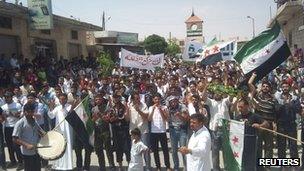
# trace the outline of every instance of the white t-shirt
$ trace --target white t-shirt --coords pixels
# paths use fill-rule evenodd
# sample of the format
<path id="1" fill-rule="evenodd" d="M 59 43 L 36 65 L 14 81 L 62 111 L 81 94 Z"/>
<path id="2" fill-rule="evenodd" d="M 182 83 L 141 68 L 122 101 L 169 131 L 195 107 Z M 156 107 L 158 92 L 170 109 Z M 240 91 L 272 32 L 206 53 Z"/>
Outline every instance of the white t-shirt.
<path id="1" fill-rule="evenodd" d="M 154 112 L 151 123 L 151 133 L 165 133 L 166 131 L 166 121 L 164 120 L 163 119 L 161 115 L 160 111 L 157 107 L 156 109 L 155 107 Z M 149 109 L 149 115 L 152 115 L 152 113 L 154 106 L 150 106 Z M 161 106 L 161 107 L 163 111 L 167 110 L 167 107 L 165 106 Z"/>
<path id="2" fill-rule="evenodd" d="M 144 133 L 148 133 L 148 122 L 143 120 L 141 116 L 135 109 L 133 103 L 130 103 L 130 109 L 129 107 L 130 117 L 130 122 L 129 127 L 130 125 L 130 131 L 136 128 L 139 128 L 142 134 Z M 139 110 L 146 114 L 148 113 L 148 109 L 146 104 L 142 103 L 141 103 L 139 107 Z"/>
<path id="3" fill-rule="evenodd" d="M 21 104 L 14 102 L 13 102 L 9 104 L 5 103 L 7 104 L 5 104 L 1 107 L 3 111 L 3 115 L 5 115 L 6 116 L 5 127 L 14 127 L 17 122 L 20 118 L 17 116 L 15 116 L 16 114 L 21 112 L 22 111 L 22 107 Z"/>
<path id="4" fill-rule="evenodd" d="M 129 164 L 128 171 L 143 171 L 143 163 L 142 152 L 147 150 L 148 148 L 147 146 L 143 144 L 144 143 L 140 141 L 136 143 L 135 144 L 133 139 L 130 155 L 131 153 L 131 159 Z"/>
<path id="5" fill-rule="evenodd" d="M 229 97 L 225 98 L 220 101 L 217 101 L 213 99 L 207 98 L 206 103 L 209 107 L 210 111 L 210 118 L 209 129 L 215 131 L 215 129 L 217 126 L 221 126 L 221 119 L 230 119 L 229 112 L 229 106 L 228 108 L 229 102 Z"/>

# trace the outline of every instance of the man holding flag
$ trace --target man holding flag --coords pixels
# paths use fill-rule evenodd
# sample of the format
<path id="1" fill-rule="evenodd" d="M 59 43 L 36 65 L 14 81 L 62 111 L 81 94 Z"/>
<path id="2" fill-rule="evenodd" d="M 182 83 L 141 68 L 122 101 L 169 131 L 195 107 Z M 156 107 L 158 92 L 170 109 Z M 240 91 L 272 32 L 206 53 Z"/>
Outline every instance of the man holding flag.
<path id="1" fill-rule="evenodd" d="M 242 160 L 242 170 L 245 171 L 255 171 L 256 169 L 256 163 L 257 159 L 256 155 L 257 133 L 257 129 L 261 127 L 267 127 L 269 126 L 268 122 L 262 119 L 262 118 L 255 114 L 250 112 L 249 102 L 245 99 L 240 99 L 237 103 L 238 112 L 241 114 L 237 115 L 235 119 L 239 121 L 245 122 L 244 148 Z"/>

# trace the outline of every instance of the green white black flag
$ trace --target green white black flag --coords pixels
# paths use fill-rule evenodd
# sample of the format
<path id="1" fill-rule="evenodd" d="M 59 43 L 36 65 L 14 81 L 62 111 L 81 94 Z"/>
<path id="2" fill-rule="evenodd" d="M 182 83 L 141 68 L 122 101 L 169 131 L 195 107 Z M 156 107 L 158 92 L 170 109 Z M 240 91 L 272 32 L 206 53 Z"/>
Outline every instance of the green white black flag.
<path id="1" fill-rule="evenodd" d="M 223 122 L 223 128 L 222 126 L 223 132 L 223 154 L 224 164 L 225 170 L 230 171 L 241 171 L 242 164 L 242 160 L 244 145 L 244 133 L 245 129 L 244 122 L 241 122 L 233 120 L 222 120 Z"/>
<path id="2" fill-rule="evenodd" d="M 244 45 L 237 53 L 234 58 L 240 65 L 245 75 L 251 75 L 252 72 L 256 72 L 257 76 L 256 81 L 261 79 L 286 60 L 291 54 L 290 50 L 288 46 L 285 38 L 278 23 L 276 23 L 273 27 L 263 32 Z"/>

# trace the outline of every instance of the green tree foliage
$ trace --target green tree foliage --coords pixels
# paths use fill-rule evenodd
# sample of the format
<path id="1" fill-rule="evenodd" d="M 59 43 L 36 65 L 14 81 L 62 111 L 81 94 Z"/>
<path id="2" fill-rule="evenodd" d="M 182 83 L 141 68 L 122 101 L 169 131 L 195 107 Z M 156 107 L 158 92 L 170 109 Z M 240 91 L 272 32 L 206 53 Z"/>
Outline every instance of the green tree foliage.
<path id="1" fill-rule="evenodd" d="M 181 50 L 179 46 L 174 42 L 170 42 L 168 46 L 167 45 L 166 54 L 170 57 L 176 57 L 177 54 L 182 52 L 181 51 Z"/>
<path id="2" fill-rule="evenodd" d="M 166 41 L 163 37 L 162 37 L 154 34 L 149 36 L 144 40 L 143 44 L 144 44 L 145 51 L 146 49 L 147 51 L 153 53 L 151 54 L 156 54 L 165 53 L 166 51 L 166 49 L 168 45 Z"/>
<path id="3" fill-rule="evenodd" d="M 111 57 L 109 53 L 107 52 L 102 51 L 99 56 L 98 59 L 99 64 L 101 68 L 101 70 L 99 74 L 101 74 L 103 76 L 110 76 L 115 65 L 115 64 Z"/>

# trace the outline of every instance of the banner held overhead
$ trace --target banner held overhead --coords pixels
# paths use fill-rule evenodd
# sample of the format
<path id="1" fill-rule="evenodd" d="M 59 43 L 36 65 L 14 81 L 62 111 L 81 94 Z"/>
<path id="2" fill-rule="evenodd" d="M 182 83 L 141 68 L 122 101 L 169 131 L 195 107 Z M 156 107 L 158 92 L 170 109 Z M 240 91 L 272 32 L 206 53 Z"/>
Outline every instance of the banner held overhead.
<path id="1" fill-rule="evenodd" d="M 157 67 L 163 67 L 164 59 L 164 54 L 150 55 L 139 55 L 135 53 L 133 53 L 124 49 L 122 49 L 121 52 L 121 60 L 120 65 L 124 67 L 128 67 L 141 69 L 154 70 L 156 66 Z"/>

